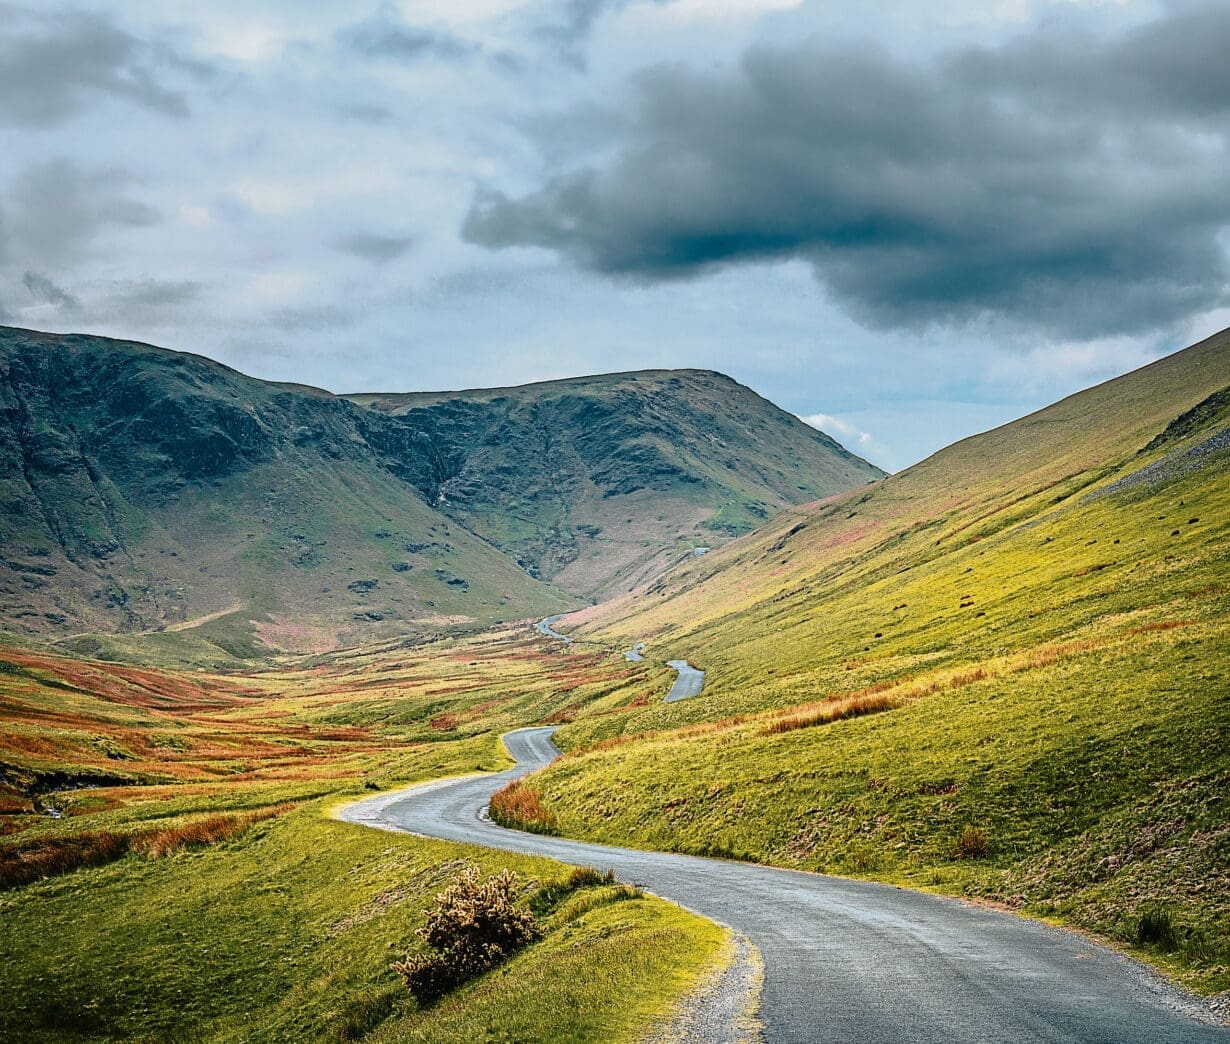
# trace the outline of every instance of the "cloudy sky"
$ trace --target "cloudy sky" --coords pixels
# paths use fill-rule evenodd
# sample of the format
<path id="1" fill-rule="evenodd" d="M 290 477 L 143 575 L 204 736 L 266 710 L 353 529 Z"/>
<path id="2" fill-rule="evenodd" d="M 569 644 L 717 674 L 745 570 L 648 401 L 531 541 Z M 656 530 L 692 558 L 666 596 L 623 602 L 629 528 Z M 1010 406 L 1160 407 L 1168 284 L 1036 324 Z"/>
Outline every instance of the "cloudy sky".
<path id="1" fill-rule="evenodd" d="M 1129 0 L 561 0 L 418 0 L 327 4 L 288 0 L 157 0 L 0 4 L 0 322 L 42 329 L 105 333 L 203 353 L 259 377 L 303 381 L 338 391 L 466 388 L 639 367 L 709 367 L 729 373 L 890 470 L 1230 325 L 1230 4 Z"/>

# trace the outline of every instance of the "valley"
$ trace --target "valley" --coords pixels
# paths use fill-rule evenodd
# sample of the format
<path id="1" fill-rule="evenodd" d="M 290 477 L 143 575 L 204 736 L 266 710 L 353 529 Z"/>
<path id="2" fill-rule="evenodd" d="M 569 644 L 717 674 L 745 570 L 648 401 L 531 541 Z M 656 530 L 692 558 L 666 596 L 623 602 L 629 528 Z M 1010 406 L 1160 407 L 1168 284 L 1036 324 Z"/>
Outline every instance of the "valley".
<path id="1" fill-rule="evenodd" d="M 704 371 L 636 374 L 655 394 L 627 410 L 660 455 L 683 402 L 714 394 L 735 402 L 709 434 L 757 447 L 737 482 L 686 434 L 675 464 L 618 450 L 598 464 L 577 434 L 596 422 L 606 447 L 627 446 L 611 404 L 638 401 L 628 375 L 486 392 L 343 398 L 264 385 L 189 356 L 64 338 L 46 343 L 82 381 L 40 385 L 52 408 L 33 411 L 28 373 L 8 408 L 6 645 L 0 651 L 0 909 L 10 930 L 0 946 L 18 998 L 0 1013 L 0 1031 L 12 1039 L 231 1038 L 254 1010 L 259 1039 L 636 1039 L 729 960 L 730 935 L 702 913 L 752 935 L 766 960 L 760 1013 L 770 1040 L 812 1039 L 798 993 L 831 941 L 849 949 L 829 974 L 848 1001 L 829 1026 L 838 1040 L 944 1025 L 958 1040 L 1113 1024 L 1119 1039 L 1223 1039 L 1207 1008 L 1184 992 L 1171 1000 L 1199 1019 L 1165 1013 L 1130 953 L 1202 996 L 1230 991 L 1230 832 L 1224 804 L 1230 769 L 1226 560 L 1230 557 L 1230 331 L 868 484 L 857 463 L 773 414 Z M 464 863 L 519 870 L 526 902 L 581 858 L 649 892 L 609 885 L 544 912 L 545 938 L 433 1008 L 419 1006 L 387 969 L 411 942 L 424 905 Z M 101 418 L 85 375 L 100 366 L 137 374 L 142 417 L 173 409 L 163 383 L 178 381 L 196 419 L 209 407 L 213 435 L 187 449 L 158 430 Z M 504 444 L 531 441 L 536 406 L 573 440 L 550 447 L 560 464 L 503 481 Z M 396 822 L 439 839 L 376 831 L 335 818 L 343 804 L 374 799 Z M 500 829 L 475 817 L 516 759 L 521 801 Z M 888 957 L 910 962 L 882 1024 L 865 1015 Z M 503 734 L 549 728 L 562 757 L 532 756 Z M 457 471 L 418 449 L 427 445 L 483 445 Z M 632 539 L 615 524 L 652 503 L 666 516 Z M 821 449 L 810 477 L 786 466 L 796 436 Z M 269 502 L 252 496 L 273 487 L 301 542 L 270 526 Z M 704 674 L 697 694 L 670 699 L 680 661 Z M 471 776 L 399 806 L 398 787 Z M 681 890 L 653 866 L 706 868 Z M 952 975 L 953 988 L 920 1009 L 929 980 Z M 1094 933 L 1086 949 L 1039 921 Z M 290 561 L 300 544 L 317 548 L 309 567 Z M 736 917 L 755 906 L 778 927 Z M 93 598 L 108 583 L 129 598 Z"/>

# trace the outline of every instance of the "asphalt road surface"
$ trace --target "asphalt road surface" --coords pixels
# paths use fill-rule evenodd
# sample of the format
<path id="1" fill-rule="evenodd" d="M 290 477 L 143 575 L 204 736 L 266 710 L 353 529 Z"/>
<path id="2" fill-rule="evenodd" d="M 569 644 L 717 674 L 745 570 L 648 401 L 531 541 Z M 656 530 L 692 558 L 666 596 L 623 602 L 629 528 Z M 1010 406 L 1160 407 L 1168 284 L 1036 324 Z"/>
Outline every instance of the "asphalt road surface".
<path id="1" fill-rule="evenodd" d="M 667 665 L 677 671 L 678 676 L 663 702 L 672 702 L 693 697 L 699 695 L 703 686 L 704 672 L 690 666 L 686 660 L 667 661 Z"/>
<path id="2" fill-rule="evenodd" d="M 622 878 L 748 935 L 761 952 L 766 970 L 759 1013 L 769 1042 L 1087 1042 L 1230 1042 L 1230 1030 L 1211 1024 L 1201 1003 L 1166 984 L 1142 965 L 1075 934 L 1004 913 L 905 889 L 741 863 L 595 845 L 501 829 L 485 817 L 490 795 L 505 783 L 545 765 L 558 756 L 549 728 L 530 728 L 505 735 L 505 745 L 519 764 L 502 773 L 442 780 L 360 801 L 341 812 L 351 822 L 555 858 L 566 863 L 612 869 Z"/>
<path id="3" fill-rule="evenodd" d="M 663 702 L 672 702 L 697 696 L 702 691 L 704 676 L 704 672 L 690 666 L 686 660 L 671 660 L 667 665 L 676 671 L 678 675 Z M 543 619 L 534 626 L 540 634 L 569 643 L 573 642 L 572 638 L 555 630 L 553 626 L 565 613 Z M 645 643 L 639 643 L 632 649 L 624 653 L 625 659 L 632 662 L 641 662 L 645 658 L 641 655 Z"/>
<path id="4" fill-rule="evenodd" d="M 553 629 L 553 625 L 566 614 L 558 614 L 544 619 L 535 625 L 537 631 L 543 635 L 564 641 L 566 643 L 572 643 L 573 639 L 567 635 L 558 632 Z"/>

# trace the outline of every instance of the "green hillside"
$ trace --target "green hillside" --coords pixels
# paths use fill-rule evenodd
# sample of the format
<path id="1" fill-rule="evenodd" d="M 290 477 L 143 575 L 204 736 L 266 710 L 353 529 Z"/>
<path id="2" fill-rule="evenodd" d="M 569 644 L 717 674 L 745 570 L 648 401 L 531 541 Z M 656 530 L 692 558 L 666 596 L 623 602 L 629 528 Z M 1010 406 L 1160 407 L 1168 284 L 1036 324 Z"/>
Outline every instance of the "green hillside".
<path id="1" fill-rule="evenodd" d="M 431 509 L 421 490 L 430 485 L 431 458 L 401 426 L 321 391 L 257 381 L 206 359 L 127 342 L 1 329 L 0 339 L 0 529 L 3 533 L 0 596 L 7 630 L 65 641 L 80 652 L 96 652 L 104 643 L 77 635 L 161 631 L 163 644 L 189 641 L 178 629 L 194 625 L 193 654 L 246 656 L 268 648 L 307 651 L 455 624 L 471 625 L 535 614 L 568 604 L 567 597 L 527 575 L 501 552 Z"/>
<path id="2" fill-rule="evenodd" d="M 765 522 L 784 508 L 856 487 L 884 474 L 826 436 L 724 375 L 702 370 L 655 370 L 553 381 L 519 387 L 457 392 L 351 396 L 374 410 L 398 416 L 442 449 L 449 473 L 434 492 L 437 507 L 512 554 L 531 573 L 586 599 L 608 597 L 649 581 L 692 554 L 693 548 L 716 546 Z"/>
<path id="3" fill-rule="evenodd" d="M 685 656 L 708 673 L 703 696 L 682 703 L 580 708 L 559 737 L 575 754 L 536 779 L 543 802 L 563 833 L 647 846 L 736 854 L 780 864 L 875 876 L 962 894 L 985 896 L 1082 924 L 1130 943 L 1141 940 L 1141 919 L 1156 911 L 1172 927 L 1148 947 L 1206 988 L 1230 986 L 1230 821 L 1223 799 L 1230 781 L 1230 632 L 1230 331 L 1002 428 L 962 442 L 868 489 L 794 511 L 633 597 L 575 614 L 558 625 L 617 650 L 642 639 L 654 660 Z"/>
<path id="4" fill-rule="evenodd" d="M 507 766 L 499 732 L 558 710 L 574 699 L 636 682 L 636 670 L 602 671 L 600 655 L 580 653 L 563 662 L 548 642 L 526 643 L 523 627 L 429 643 L 390 642 L 340 653 L 299 669 L 246 668 L 218 674 L 101 662 L 0 645 L 0 960 L 7 988 L 0 1006 L 0 1039 L 7 1041 L 314 1041 L 375 1040 L 457 1042 L 494 1039 L 635 1041 L 723 955 L 725 930 L 672 904 L 600 878 L 574 889 L 568 868 L 552 861 L 375 830 L 332 818 L 337 804 L 413 781 Z M 418 1004 L 389 964 L 422 945 L 415 935 L 435 897 L 466 865 L 517 871 L 520 899 L 534 906 L 544 937 L 498 970 L 427 1008 Z"/>

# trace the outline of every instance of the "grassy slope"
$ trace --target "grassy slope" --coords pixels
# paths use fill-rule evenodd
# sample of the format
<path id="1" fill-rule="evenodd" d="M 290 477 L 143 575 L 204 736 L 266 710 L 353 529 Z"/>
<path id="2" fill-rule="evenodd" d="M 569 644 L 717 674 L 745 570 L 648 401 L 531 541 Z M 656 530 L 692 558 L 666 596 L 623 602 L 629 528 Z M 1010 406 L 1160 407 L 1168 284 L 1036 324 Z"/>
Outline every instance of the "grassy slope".
<path id="1" fill-rule="evenodd" d="M 1223 448 L 1186 473 L 1175 464 L 1187 450 L 1230 426 L 1223 396 L 1153 443 L 1170 422 L 1230 383 L 1230 337 L 1224 335 L 992 433 L 965 441 L 872 489 L 797 511 L 662 582 L 641 597 L 582 613 L 589 636 L 617 646 L 646 638 L 653 657 L 685 655 L 710 673 L 701 699 L 574 720 L 560 740 L 578 752 L 534 782 L 564 834 L 692 851 L 736 852 L 773 863 L 876 876 L 947 891 L 992 897 L 1129 940 L 1146 908 L 1162 906 L 1178 925 L 1179 947 L 1152 955 L 1206 990 L 1230 986 L 1230 836 L 1223 796 L 1230 781 L 1230 693 L 1221 666 L 1229 661 L 1226 564 L 1230 554 L 1230 452 Z M 769 729 L 809 704 L 848 696 L 884 699 L 894 710 L 780 733 Z M 1114 483 L 1160 459 L 1163 477 L 1112 488 Z M 986 842 L 986 854 L 960 850 L 967 827 Z M 644 733 L 636 742 L 594 744 Z"/>
<path id="2" fill-rule="evenodd" d="M 624 900 L 613 890 L 579 893 L 547 916 L 548 936 L 510 964 L 425 1013 L 419 1011 L 386 965 L 408 945 L 431 897 L 463 860 L 517 869 L 526 881 L 562 878 L 559 864 L 372 831 L 326 818 L 328 804 L 417 779 L 504 766 L 508 759 L 496 737 L 503 727 L 557 714 L 574 701 L 636 696 L 651 672 L 591 653 L 566 654 L 514 631 L 417 648 L 392 644 L 294 670 L 218 676 L 89 662 L 8 647 L 0 656 L 0 697 L 5 725 L 0 737 L 0 871 L 17 855 L 103 835 L 172 838 L 211 818 L 267 809 L 278 814 L 210 847 L 178 849 L 163 858 L 132 852 L 115 861 L 0 892 L 7 997 L 0 1007 L 0 1032 L 6 1039 L 104 1037 L 219 1039 L 345 1039 L 378 1030 L 377 1040 L 629 1039 L 695 981 L 723 941 L 717 927 L 655 899 Z"/>
<path id="3" fill-rule="evenodd" d="M 429 900 L 467 860 L 490 872 L 508 865 L 528 884 L 560 880 L 567 872 L 553 862 L 379 832 L 328 820 L 314 806 L 253 828 L 234 841 L 157 860 L 136 857 L 30 886 L 0 898 L 6 928 L 0 950 L 6 971 L 6 999 L 0 1007 L 0 1032 L 9 1040 L 107 1038 L 230 1040 L 354 1039 L 378 1029 L 375 1039 L 450 1041 L 552 1039 L 601 1041 L 631 1038 L 691 985 L 722 940 L 719 928 L 662 901 L 646 898 L 620 901 L 613 889 L 588 893 L 546 919 L 547 937 L 507 965 L 428 1011 L 420 1011 L 387 965 L 411 946 Z"/>
<path id="4" fill-rule="evenodd" d="M 541 991 L 530 1006 L 550 1019 L 572 1017 L 544 997 L 579 977 L 588 992 L 577 1017 L 600 1039 L 626 1001 L 638 1014 L 662 1007 L 678 980 L 645 994 L 644 972 L 678 961 L 687 969 L 716 944 L 704 926 L 653 905 L 608 905 L 523 957 L 525 976 L 489 978 L 426 1022 L 390 987 L 379 945 L 405 939 L 434 882 L 412 868 L 440 854 L 319 818 L 320 802 L 400 782 L 504 763 L 496 732 L 534 720 L 567 722 L 562 739 L 577 752 L 537 781 L 564 832 L 877 876 L 1001 899 L 1117 935 L 1131 934 L 1142 907 L 1164 904 L 1180 927 L 1180 948 L 1150 955 L 1206 989 L 1226 982 L 1226 720 L 1224 599 L 1228 495 L 1224 452 L 1196 472 L 1090 499 L 1088 494 L 1225 426 L 1224 414 L 1208 410 L 1166 443 L 1136 455 L 1170 420 L 1228 382 L 1224 340 L 1041 415 L 994 434 L 995 454 L 970 440 L 871 490 L 802 511 L 677 573 L 640 603 L 615 605 L 593 632 L 616 654 L 530 642 L 517 631 L 415 647 L 391 642 L 291 670 L 211 676 L 88 663 L 13 648 L 0 653 L 2 855 L 70 835 L 186 829 L 205 815 L 308 802 L 213 848 L 159 860 L 137 855 L 2 895 L 22 1006 L 3 1010 L 20 1033 L 95 1018 L 94 1033 L 234 1032 L 243 1008 L 284 992 L 286 967 L 295 969 L 292 1000 L 272 1004 L 256 1035 L 335 1034 L 387 1017 L 388 1036 L 470 1040 L 514 1017 L 519 990 Z M 870 688 L 897 708 L 869 717 L 764 736 L 792 706 Z M 702 698 L 664 707 L 666 671 L 619 662 L 617 649 L 646 636 L 653 656 L 683 652 L 711 672 Z M 172 930 L 203 947 L 197 924 L 248 973 L 233 979 L 184 956 L 153 924 L 177 903 L 190 911 Z M 124 784 L 77 790 L 53 772 L 126 776 Z M 983 831 L 989 851 L 978 859 L 958 856 L 966 826 Z M 61 973 L 73 1016 L 45 984 Z M 144 977 L 156 979 L 155 1003 L 143 1006 L 137 995 Z M 595 742 L 644 732 L 648 737 L 584 753 Z M 599 944 L 613 947 L 590 991 Z M 542 1027 L 519 1026 L 513 1036 L 547 1036 Z M 49 805 L 65 811 L 60 821 L 35 813 Z M 997 459 L 1031 477 L 1023 485 Z"/>
<path id="5" fill-rule="evenodd" d="M 883 473 L 731 379 L 710 371 L 678 370 L 612 374 L 504 388 L 456 392 L 353 396 L 356 401 L 438 434 L 455 446 L 461 467 L 442 485 L 443 509 L 515 555 L 526 567 L 569 591 L 589 597 L 623 591 L 687 557 L 694 545 L 716 545 L 763 522 L 784 507 L 864 484 Z"/>

